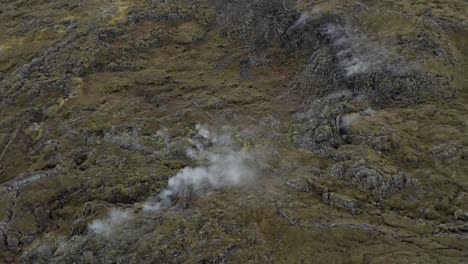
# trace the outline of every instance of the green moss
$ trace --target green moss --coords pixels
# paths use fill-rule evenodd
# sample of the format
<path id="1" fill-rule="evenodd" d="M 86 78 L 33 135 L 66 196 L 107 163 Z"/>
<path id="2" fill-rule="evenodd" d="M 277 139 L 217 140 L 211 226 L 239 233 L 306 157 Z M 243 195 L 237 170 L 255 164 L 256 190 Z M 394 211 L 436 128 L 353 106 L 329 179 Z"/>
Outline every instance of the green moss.
<path id="1" fill-rule="evenodd" d="M 9 214 L 10 214 L 9 209 L 10 211 L 10 207 L 13 197 L 14 199 L 14 194 L 13 192 L 10 192 L 6 193 L 2 193 L 0 196 L 0 221 L 4 221 Z"/>
<path id="2" fill-rule="evenodd" d="M 431 231 L 431 227 L 429 226 L 425 223 L 421 223 L 393 213 L 387 213 L 389 214 L 384 214 L 383 219 L 386 224 L 390 225 L 390 226 L 403 228 L 409 231 L 413 232 L 417 234 L 423 234 Z"/>
<path id="3" fill-rule="evenodd" d="M 297 134 L 292 115 L 301 109 L 304 99 L 286 86 L 306 60 L 302 52 L 285 51 L 279 48 L 269 49 L 255 54 L 264 60 L 250 69 L 248 78 L 240 76 L 240 62 L 252 55 L 251 50 L 239 41 L 223 37 L 224 29 L 216 23 L 217 10 L 210 1 L 167 1 L 156 8 L 148 1 L 89 1 L 81 7 L 65 1 L 36 4 L 32 7 L 17 3 L 4 3 L 25 20 L 33 9 L 35 18 L 43 18 L 44 23 L 18 23 L 0 31 L 0 69 L 9 79 L 2 83 L 6 87 L 14 87 L 15 79 L 23 76 L 8 74 L 41 54 L 48 47 L 55 47 L 69 38 L 71 43 L 53 51 L 53 59 L 27 77 L 32 84 L 11 93 L 17 95 L 14 106 L 2 105 L 0 124 L 1 146 L 9 142 L 12 124 L 25 124 L 1 161 L 0 176 L 5 181 L 35 170 L 53 170 L 52 176 L 22 188 L 11 226 L 27 233 L 56 237 L 70 234 L 71 230 L 83 232 L 90 221 L 105 216 L 109 208 L 136 201 L 135 210 L 141 209 L 141 203 L 167 186 L 167 179 L 186 166 L 197 166 L 192 162 L 181 159 L 187 146 L 182 143 L 196 133 L 192 128 L 194 123 L 205 123 L 218 127 L 229 125 L 236 131 L 254 131 L 255 137 L 234 137 L 245 150 L 255 152 L 262 169 L 256 183 L 246 188 L 231 188 L 211 190 L 179 199 L 174 207 L 162 213 L 132 219 L 115 240 L 118 248 L 108 252 L 107 257 L 116 259 L 123 251 L 163 262 L 238 262 L 331 263 L 346 260 L 350 263 L 375 262 L 448 262 L 460 256 L 464 240 L 446 235 L 432 235 L 437 229 L 428 219 L 435 222 L 453 221 L 456 210 L 466 207 L 466 197 L 459 193 L 466 184 L 466 171 L 460 154 L 446 160 L 434 157 L 434 145 L 450 142 L 459 147 L 465 145 L 464 129 L 466 108 L 463 101 L 456 101 L 380 109 L 374 114 L 362 117 L 352 127 L 350 135 L 341 135 L 345 144 L 336 147 L 340 154 L 330 159 L 296 148 Z M 301 1 L 297 4 L 307 12 L 314 8 L 324 15 L 357 10 L 361 13 L 351 19 L 363 32 L 378 43 L 399 37 L 411 38 L 423 29 L 432 31 L 432 17 L 424 14 L 429 6 L 433 14 L 452 21 L 463 16 L 458 1 L 379 1 L 360 3 L 353 1 Z M 351 167 L 361 157 L 389 176 L 402 171 L 419 180 L 417 185 L 378 201 L 343 180 L 329 177 L 326 172 L 343 157 Z M 465 91 L 465 64 L 457 65 L 452 73 L 445 60 L 415 56 L 424 71 L 445 76 L 452 74 L 459 91 Z M 340 200 L 362 204 L 362 213 L 358 216 L 323 203 L 321 192 L 333 192 Z M 333 116 L 343 110 L 357 113 L 368 107 L 366 99 L 358 99 L 339 106 L 329 105 L 325 113 Z M 458 56 L 465 54 L 465 32 L 454 32 L 448 40 Z M 143 150 L 132 150 L 104 137 L 110 131 L 129 141 L 141 143 Z M 71 74 L 70 96 L 54 91 L 54 84 Z M 12 193 L 0 195 L 0 219 L 5 217 Z M 372 141 L 379 137 L 388 137 L 388 148 L 380 148 Z M 89 243 L 96 252 L 103 248 L 102 241 L 90 239 Z M 46 86 L 38 100 L 33 92 L 36 83 Z M 116 37 L 111 34 L 101 41 L 102 29 L 117 29 Z M 319 127 L 323 134 L 333 133 L 333 124 Z M 51 219 L 39 217 L 40 207 L 50 211 Z M 168 139 L 156 137 L 156 132 L 167 129 Z M 74 20 L 78 24 L 71 32 L 63 32 Z M 3 12 L 0 20 L 16 21 Z M 454 248 L 445 252 L 433 250 L 444 247 Z M 91 204 L 95 211 L 84 211 Z M 143 246 L 136 242 L 144 236 Z M 165 18 L 157 23 L 153 18 Z M 60 230 L 47 229 L 49 225 Z"/>
<path id="4" fill-rule="evenodd" d="M 191 23 L 184 23 L 178 26 L 176 31 L 174 37 L 175 42 L 179 44 L 189 44 L 196 41 L 201 39 L 204 35 L 204 31 L 200 26 L 193 22 L 189 22 Z"/>

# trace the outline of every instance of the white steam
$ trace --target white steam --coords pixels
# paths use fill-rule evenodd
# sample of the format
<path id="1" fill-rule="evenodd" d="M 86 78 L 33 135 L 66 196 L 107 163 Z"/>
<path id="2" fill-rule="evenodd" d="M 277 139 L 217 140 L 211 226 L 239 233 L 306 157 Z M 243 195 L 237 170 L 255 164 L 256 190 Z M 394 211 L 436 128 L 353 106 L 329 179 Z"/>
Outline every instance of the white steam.
<path id="1" fill-rule="evenodd" d="M 183 191 L 188 190 L 197 192 L 207 188 L 219 188 L 229 186 L 237 186 L 247 184 L 253 180 L 255 175 L 251 165 L 252 157 L 245 150 L 236 148 L 229 134 L 218 135 L 210 131 L 203 126 L 197 125 L 196 127 L 197 133 L 191 141 L 194 148 L 187 150 L 187 154 L 190 158 L 202 161 L 202 165 L 195 167 L 187 167 L 168 180 L 168 186 L 157 195 L 152 201 L 148 201 L 144 206 L 144 211 L 156 211 L 171 205 L 176 197 Z"/>
<path id="2" fill-rule="evenodd" d="M 88 225 L 88 229 L 95 233 L 95 234 L 110 235 L 114 229 L 127 221 L 131 219 L 131 214 L 128 212 L 116 209 L 112 209 L 109 214 L 107 218 L 94 220 L 93 222 Z"/>
<path id="3" fill-rule="evenodd" d="M 309 14 L 306 13 L 302 13 L 300 17 L 298 19 L 288 30 L 289 31 L 295 30 L 302 27 L 308 23 L 312 18 Z"/>
<path id="4" fill-rule="evenodd" d="M 363 73 L 387 71 L 398 73 L 408 70 L 408 66 L 403 65 L 399 62 L 398 64 L 393 63 L 402 60 L 391 53 L 386 46 L 379 42 L 373 41 L 368 37 L 359 33 L 349 25 L 344 26 L 331 24 L 328 24 L 326 28 L 325 32 L 332 41 L 333 45 L 336 50 L 336 54 L 340 64 L 344 70 L 347 77 Z"/>
<path id="5" fill-rule="evenodd" d="M 244 149 L 236 146 L 229 133 L 214 133 L 203 126 L 197 124 L 196 129 L 196 133 L 190 141 L 192 148 L 187 150 L 187 156 L 198 161 L 201 165 L 194 167 L 186 167 L 180 170 L 176 175 L 169 179 L 167 187 L 158 194 L 143 205 L 143 211 L 157 211 L 171 206 L 179 195 L 186 191 L 200 192 L 208 188 L 219 188 L 231 186 L 239 186 L 251 183 L 254 179 L 256 174 L 254 168 L 256 167 L 255 162 L 254 155 L 248 152 Z M 112 235 L 114 230 L 118 229 L 123 226 L 126 222 L 132 220 L 136 216 L 128 211 L 116 209 L 112 209 L 106 218 L 95 220 L 88 225 L 88 229 L 94 234 L 101 235 L 108 237 Z"/>
<path id="6" fill-rule="evenodd" d="M 338 125 L 339 125 L 340 129 L 344 131 L 349 131 L 354 123 L 360 119 L 361 117 L 359 113 L 350 113 L 352 114 L 348 114 L 341 117 L 341 120 Z"/>
<path id="7" fill-rule="evenodd" d="M 340 61 L 341 66 L 344 68 L 347 76 L 351 76 L 357 74 L 367 72 L 372 69 L 377 69 L 381 66 L 383 58 L 382 54 L 372 54 L 375 52 L 367 47 L 366 54 L 360 52 L 361 46 L 369 41 L 364 40 L 362 36 L 359 36 L 351 30 L 352 28 L 329 24 L 326 30 L 327 35 L 331 38 L 335 47 L 338 50 L 337 55 Z"/>

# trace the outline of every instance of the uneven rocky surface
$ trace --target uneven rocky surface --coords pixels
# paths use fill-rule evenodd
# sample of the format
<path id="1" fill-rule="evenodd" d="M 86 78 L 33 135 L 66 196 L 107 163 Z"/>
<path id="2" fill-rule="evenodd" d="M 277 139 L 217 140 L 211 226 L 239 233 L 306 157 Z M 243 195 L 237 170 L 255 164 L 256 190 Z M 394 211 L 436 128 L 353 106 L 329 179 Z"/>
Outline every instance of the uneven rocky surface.
<path id="1" fill-rule="evenodd" d="M 468 263 L 468 114 L 468 19 L 468 2 L 460 0 L 423 1 L 207 0 L 52 0 L 0 0 L 0 111 L 0 263 Z"/>

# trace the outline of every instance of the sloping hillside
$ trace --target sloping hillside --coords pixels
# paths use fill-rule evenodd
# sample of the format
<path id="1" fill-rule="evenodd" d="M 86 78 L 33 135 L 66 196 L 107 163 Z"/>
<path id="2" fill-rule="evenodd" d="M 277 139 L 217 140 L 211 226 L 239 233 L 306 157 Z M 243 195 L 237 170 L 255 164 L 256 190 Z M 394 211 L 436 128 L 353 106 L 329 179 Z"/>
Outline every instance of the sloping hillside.
<path id="1" fill-rule="evenodd" d="M 460 0 L 421 1 L 209 0 L 0 0 L 0 99 L 0 263 L 468 263 L 468 114 L 468 2 Z"/>

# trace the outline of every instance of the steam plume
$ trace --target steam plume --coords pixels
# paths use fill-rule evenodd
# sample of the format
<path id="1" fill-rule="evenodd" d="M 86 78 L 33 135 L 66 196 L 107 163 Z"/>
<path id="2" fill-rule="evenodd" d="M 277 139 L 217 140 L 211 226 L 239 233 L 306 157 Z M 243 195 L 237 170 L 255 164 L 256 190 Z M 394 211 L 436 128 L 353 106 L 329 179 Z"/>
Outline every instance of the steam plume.
<path id="1" fill-rule="evenodd" d="M 227 186 L 237 186 L 249 183 L 254 178 L 255 174 L 251 165 L 252 157 L 243 149 L 236 148 L 233 143 L 231 136 L 227 134 L 218 135 L 210 131 L 203 126 L 197 125 L 196 127 L 197 133 L 192 140 L 193 149 L 187 150 L 187 155 L 192 158 L 202 161 L 202 165 L 195 167 L 187 167 L 168 180 L 168 186 L 157 195 L 152 201 L 148 201 L 144 206 L 144 210 L 149 211 L 156 211 L 171 205 L 180 192 L 188 189 L 197 192 L 207 188 L 219 188 Z"/>

